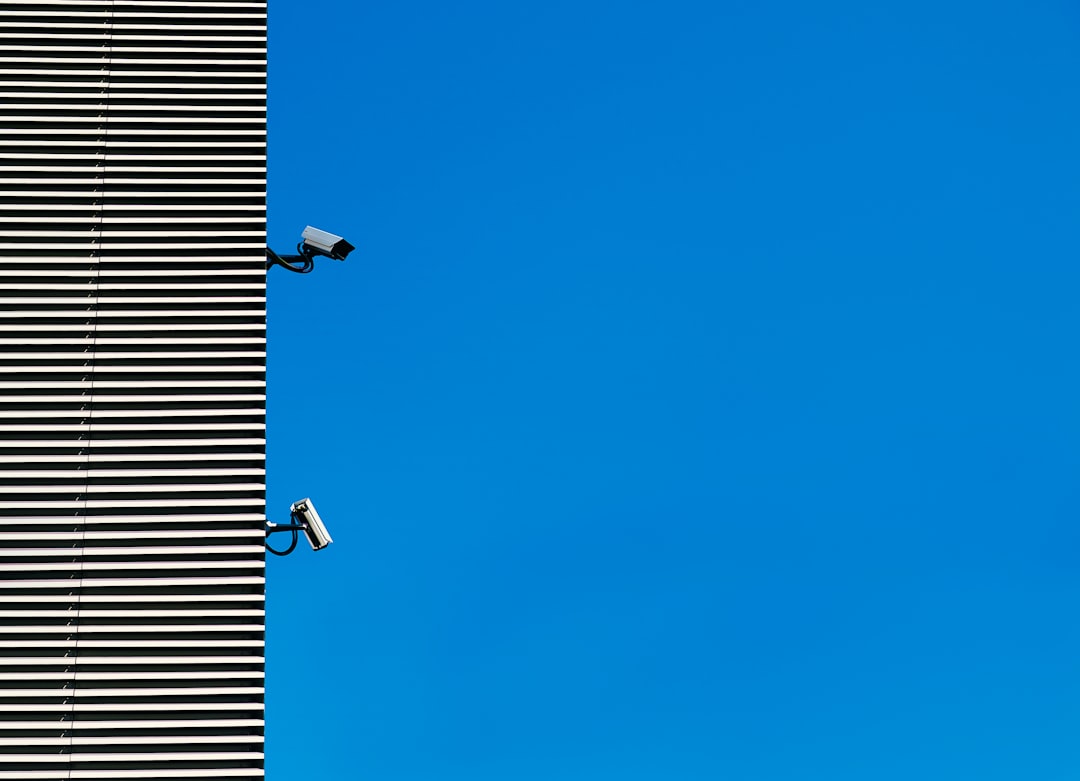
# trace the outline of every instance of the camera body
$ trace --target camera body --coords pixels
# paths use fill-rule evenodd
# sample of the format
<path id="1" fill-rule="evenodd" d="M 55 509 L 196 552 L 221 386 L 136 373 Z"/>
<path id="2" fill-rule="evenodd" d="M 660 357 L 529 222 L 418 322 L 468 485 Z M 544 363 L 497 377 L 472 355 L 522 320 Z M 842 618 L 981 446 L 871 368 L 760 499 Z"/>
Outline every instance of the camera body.
<path id="1" fill-rule="evenodd" d="M 343 261 L 351 251 L 356 248 L 342 237 L 307 225 L 302 234 L 302 249 L 315 254 L 326 256 L 336 260 Z"/>
<path id="2" fill-rule="evenodd" d="M 313 550 L 317 551 L 328 546 L 333 541 L 309 497 L 292 503 L 290 510 L 295 521 L 303 526 L 302 530 L 307 538 Z"/>

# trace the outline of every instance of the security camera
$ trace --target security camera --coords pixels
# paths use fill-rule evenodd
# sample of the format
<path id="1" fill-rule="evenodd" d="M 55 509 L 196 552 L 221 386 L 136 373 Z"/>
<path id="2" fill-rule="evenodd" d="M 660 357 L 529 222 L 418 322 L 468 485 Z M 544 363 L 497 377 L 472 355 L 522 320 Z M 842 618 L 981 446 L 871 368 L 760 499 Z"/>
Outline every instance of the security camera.
<path id="1" fill-rule="evenodd" d="M 313 550 L 317 551 L 329 545 L 333 541 L 309 497 L 293 503 L 290 508 L 293 518 L 302 526 L 302 530 L 306 536 Z"/>
<path id="2" fill-rule="evenodd" d="M 355 248 L 342 237 L 307 225 L 302 234 L 302 251 L 306 250 L 316 254 L 324 255 L 336 260 L 343 261 L 351 251 Z"/>
<path id="3" fill-rule="evenodd" d="M 340 236 L 307 225 L 302 234 L 302 240 L 297 244 L 297 255 L 280 255 L 267 246 L 265 268 L 269 269 L 276 265 L 297 273 L 308 273 L 313 270 L 315 257 L 324 256 L 341 262 L 356 248 Z"/>
<path id="4" fill-rule="evenodd" d="M 286 549 L 282 550 L 275 549 L 267 543 L 266 548 L 269 552 L 279 556 L 285 556 L 291 553 L 297 545 L 299 532 L 303 531 L 313 550 L 318 551 L 328 546 L 333 541 L 310 499 L 306 498 L 295 502 L 291 506 L 291 524 L 279 524 L 266 520 L 266 537 L 279 532 L 291 532 L 291 543 Z"/>

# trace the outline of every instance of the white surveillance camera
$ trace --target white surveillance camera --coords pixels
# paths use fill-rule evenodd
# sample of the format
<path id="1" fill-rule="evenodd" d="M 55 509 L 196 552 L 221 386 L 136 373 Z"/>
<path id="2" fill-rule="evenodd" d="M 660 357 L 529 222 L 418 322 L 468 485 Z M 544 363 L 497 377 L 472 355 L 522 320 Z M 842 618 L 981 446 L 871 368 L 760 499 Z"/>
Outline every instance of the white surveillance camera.
<path id="1" fill-rule="evenodd" d="M 355 248 L 341 237 L 331 233 L 308 226 L 304 229 L 302 236 L 302 244 L 303 248 L 315 253 L 327 256 L 336 260 L 344 260 L 349 253 Z"/>
<path id="2" fill-rule="evenodd" d="M 317 551 L 329 545 L 333 541 L 310 499 L 306 498 L 295 502 L 291 506 L 291 512 L 295 519 L 304 526 L 303 530 L 313 550 Z"/>

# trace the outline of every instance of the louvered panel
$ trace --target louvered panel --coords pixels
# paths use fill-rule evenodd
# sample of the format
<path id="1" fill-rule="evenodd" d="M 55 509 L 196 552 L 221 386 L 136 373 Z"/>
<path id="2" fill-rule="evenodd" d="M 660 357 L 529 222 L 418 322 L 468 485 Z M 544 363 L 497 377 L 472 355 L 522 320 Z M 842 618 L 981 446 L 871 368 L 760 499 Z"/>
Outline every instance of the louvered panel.
<path id="1" fill-rule="evenodd" d="M 0 0 L 0 415 L 0 755 L 0 779 L 259 778 L 262 774 L 265 274 L 265 3 L 246 0 Z"/>

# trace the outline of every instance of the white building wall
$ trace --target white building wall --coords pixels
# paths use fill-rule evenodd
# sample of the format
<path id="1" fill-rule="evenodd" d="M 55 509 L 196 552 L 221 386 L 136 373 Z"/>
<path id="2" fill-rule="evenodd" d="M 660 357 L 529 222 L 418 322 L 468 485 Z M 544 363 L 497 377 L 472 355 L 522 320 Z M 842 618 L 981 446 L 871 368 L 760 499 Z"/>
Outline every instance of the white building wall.
<path id="1" fill-rule="evenodd" d="M 0 779 L 259 778 L 262 774 L 265 272 L 265 3 L 245 0 L 0 0 Z"/>

